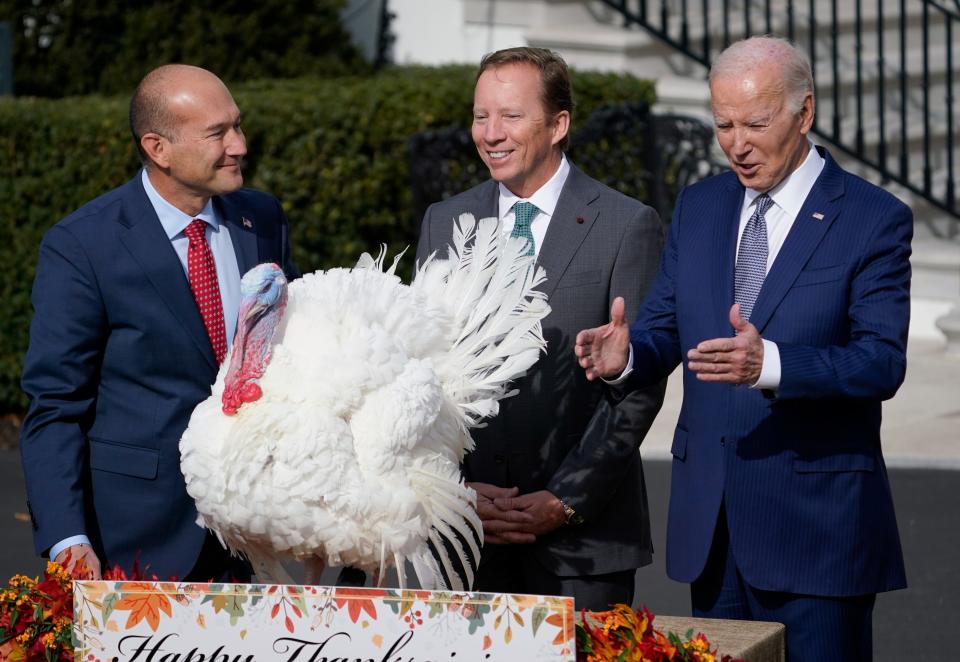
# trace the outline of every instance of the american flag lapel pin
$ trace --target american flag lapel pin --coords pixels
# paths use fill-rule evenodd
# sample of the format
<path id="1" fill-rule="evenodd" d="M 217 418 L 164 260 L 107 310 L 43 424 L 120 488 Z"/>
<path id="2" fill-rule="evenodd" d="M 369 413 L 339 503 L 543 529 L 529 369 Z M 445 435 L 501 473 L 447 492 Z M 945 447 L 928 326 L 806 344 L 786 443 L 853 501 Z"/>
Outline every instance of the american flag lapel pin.
<path id="1" fill-rule="evenodd" d="M 824 219 L 824 214 L 819 212 L 815 212 L 811 215 L 814 219 L 819 221 Z"/>
<path id="2" fill-rule="evenodd" d="M 247 229 L 251 229 L 253 226 L 253 222 L 249 219 L 245 217 L 242 217 L 242 222 L 243 226 Z M 822 214 L 821 217 L 822 219 Z"/>

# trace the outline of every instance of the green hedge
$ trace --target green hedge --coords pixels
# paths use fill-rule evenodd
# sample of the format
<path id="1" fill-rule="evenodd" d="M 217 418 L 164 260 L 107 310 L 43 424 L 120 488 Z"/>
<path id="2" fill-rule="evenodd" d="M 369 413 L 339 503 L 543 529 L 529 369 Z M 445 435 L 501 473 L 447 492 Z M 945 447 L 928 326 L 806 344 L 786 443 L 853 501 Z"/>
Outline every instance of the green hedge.
<path id="1" fill-rule="evenodd" d="M 53 97 L 93 93 L 122 94 L 130 91 L 147 71 L 166 62 L 183 62 L 208 68 L 227 80 L 237 81 L 264 78 L 357 73 L 369 69 L 340 23 L 340 13 L 347 0 L 219 0 L 215 4 L 189 0 L 0 0 L 0 21 L 9 20 L 13 24 L 14 94 Z"/>
<path id="2" fill-rule="evenodd" d="M 272 192 L 281 199 L 290 219 L 295 258 L 304 271 L 353 263 L 362 251 L 374 251 L 385 241 L 392 252 L 415 243 L 420 221 L 411 211 L 410 172 L 404 146 L 409 135 L 433 128 L 470 124 L 474 73 L 473 67 L 397 68 L 369 77 L 261 81 L 232 86 L 243 113 L 249 151 L 245 172 L 247 185 Z M 78 206 L 129 179 L 139 166 L 127 127 L 127 98 L 76 97 L 59 100 L 0 99 L 0 220 L 5 241 L 0 246 L 0 288 L 5 306 L 0 319 L 0 413 L 21 411 L 25 402 L 18 385 L 30 314 L 29 292 L 40 238 L 49 227 Z M 599 104 L 629 100 L 653 101 L 653 85 L 630 77 L 601 74 L 574 73 L 575 127 Z M 412 257 L 403 261 L 409 270 Z"/>

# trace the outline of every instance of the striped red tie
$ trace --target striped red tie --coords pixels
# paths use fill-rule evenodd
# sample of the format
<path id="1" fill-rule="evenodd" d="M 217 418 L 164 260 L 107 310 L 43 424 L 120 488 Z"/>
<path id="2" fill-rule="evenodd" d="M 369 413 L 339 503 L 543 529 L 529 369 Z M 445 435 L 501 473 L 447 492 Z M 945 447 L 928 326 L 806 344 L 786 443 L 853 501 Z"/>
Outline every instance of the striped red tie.
<path id="1" fill-rule="evenodd" d="M 188 255 L 188 275 L 191 289 L 199 309 L 218 363 L 222 362 L 226 353 L 226 335 L 222 303 L 214 258 L 205 236 L 205 222 L 200 219 L 194 219 L 183 232 L 189 240 Z"/>

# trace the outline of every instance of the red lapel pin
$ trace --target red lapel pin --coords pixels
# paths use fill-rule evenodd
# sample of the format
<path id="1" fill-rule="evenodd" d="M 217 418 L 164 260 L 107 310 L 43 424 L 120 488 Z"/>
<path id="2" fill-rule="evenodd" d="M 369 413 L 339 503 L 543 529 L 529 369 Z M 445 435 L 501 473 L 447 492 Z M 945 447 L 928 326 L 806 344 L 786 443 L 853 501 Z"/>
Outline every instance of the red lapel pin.
<path id="1" fill-rule="evenodd" d="M 584 222 L 584 218 L 580 216 L 579 215 L 576 219 L 576 222 L 579 224 L 583 224 Z"/>

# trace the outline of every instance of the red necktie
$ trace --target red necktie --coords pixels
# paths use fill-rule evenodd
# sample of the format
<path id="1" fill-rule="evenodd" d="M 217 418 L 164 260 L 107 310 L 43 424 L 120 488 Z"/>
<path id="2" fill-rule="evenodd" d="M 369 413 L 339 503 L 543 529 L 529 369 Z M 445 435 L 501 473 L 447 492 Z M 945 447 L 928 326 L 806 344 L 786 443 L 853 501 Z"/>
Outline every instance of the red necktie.
<path id="1" fill-rule="evenodd" d="M 194 219 L 183 232 L 189 240 L 188 255 L 188 275 L 191 289 L 199 309 L 218 363 L 222 362 L 226 352 L 226 335 L 222 304 L 214 259 L 205 236 L 205 222 L 200 219 Z"/>

